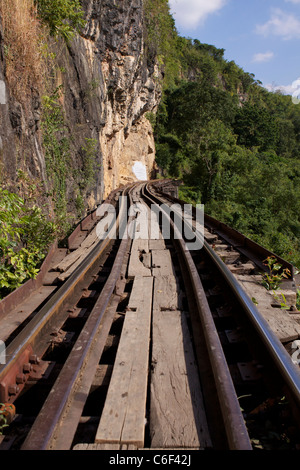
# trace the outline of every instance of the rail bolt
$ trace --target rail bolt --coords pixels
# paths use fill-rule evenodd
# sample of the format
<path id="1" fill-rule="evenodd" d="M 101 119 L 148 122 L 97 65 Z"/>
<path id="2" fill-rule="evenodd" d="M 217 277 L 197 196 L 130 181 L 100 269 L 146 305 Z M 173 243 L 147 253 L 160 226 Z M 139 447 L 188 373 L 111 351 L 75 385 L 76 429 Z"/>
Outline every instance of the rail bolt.
<path id="1" fill-rule="evenodd" d="M 16 395 L 20 390 L 18 386 L 16 385 L 18 384 L 13 384 L 15 385 L 10 385 L 8 388 L 8 394 L 11 395 Z"/>
<path id="2" fill-rule="evenodd" d="M 31 372 L 32 368 L 32 365 L 29 363 L 25 363 L 23 366 L 23 371 L 24 373 L 28 373 Z"/>
<path id="3" fill-rule="evenodd" d="M 31 355 L 29 359 L 29 362 L 32 364 L 36 364 L 36 365 L 40 363 L 40 359 L 37 355 L 33 354 L 35 355 Z"/>
<path id="4" fill-rule="evenodd" d="M 21 373 L 17 375 L 16 378 L 16 384 L 22 384 L 26 382 L 26 376 L 23 374 Z"/>

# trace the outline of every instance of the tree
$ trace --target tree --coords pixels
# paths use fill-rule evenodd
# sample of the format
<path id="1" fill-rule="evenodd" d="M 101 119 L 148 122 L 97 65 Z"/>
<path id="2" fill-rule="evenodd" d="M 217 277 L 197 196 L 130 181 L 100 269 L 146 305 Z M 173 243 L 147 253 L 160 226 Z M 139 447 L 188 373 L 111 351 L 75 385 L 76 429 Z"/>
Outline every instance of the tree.
<path id="1" fill-rule="evenodd" d="M 201 189 L 202 197 L 202 203 L 205 204 L 222 192 L 223 184 L 222 179 L 225 165 L 229 155 L 233 153 L 236 143 L 235 138 L 227 127 L 220 120 L 210 120 L 205 127 L 194 127 L 191 132 L 189 144 L 191 148 L 191 151 L 195 153 L 194 162 L 191 177 L 195 185 Z"/>
<path id="2" fill-rule="evenodd" d="M 258 147 L 262 150 L 272 149 L 276 149 L 278 138 L 278 129 L 276 121 L 267 109 L 259 106 L 246 103 L 237 114 L 233 127 L 235 132 L 238 136 L 238 144 L 243 145 L 249 148 Z"/>

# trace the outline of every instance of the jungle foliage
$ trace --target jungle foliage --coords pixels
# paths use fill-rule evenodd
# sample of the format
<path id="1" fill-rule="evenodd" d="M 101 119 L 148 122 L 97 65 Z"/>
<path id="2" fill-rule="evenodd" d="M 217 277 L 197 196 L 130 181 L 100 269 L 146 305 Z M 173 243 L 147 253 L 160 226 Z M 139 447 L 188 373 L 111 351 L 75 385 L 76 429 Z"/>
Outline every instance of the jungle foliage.
<path id="1" fill-rule="evenodd" d="M 182 179 L 181 197 L 189 202 L 206 204 L 204 210 L 300 267 L 300 218 L 300 107 L 292 103 L 291 97 L 267 91 L 252 73 L 247 73 L 233 62 L 224 59 L 224 49 L 179 36 L 174 27 L 166 1 L 163 1 L 165 19 L 160 15 L 160 37 L 156 36 L 152 48 L 160 50 L 164 76 L 164 93 L 154 124 L 156 142 L 157 162 L 165 176 Z M 150 18 L 155 8 L 156 0 L 148 0 Z M 164 39 L 169 36 L 172 40 L 167 48 Z"/>

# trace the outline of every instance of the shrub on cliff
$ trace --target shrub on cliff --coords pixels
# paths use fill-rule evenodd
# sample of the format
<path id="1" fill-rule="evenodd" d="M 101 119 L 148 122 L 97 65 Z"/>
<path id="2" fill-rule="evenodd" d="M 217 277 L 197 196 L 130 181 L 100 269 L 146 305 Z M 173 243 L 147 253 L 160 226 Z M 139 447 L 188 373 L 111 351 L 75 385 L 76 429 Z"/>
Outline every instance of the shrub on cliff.
<path id="1" fill-rule="evenodd" d="M 50 34 L 54 36 L 61 36 L 68 40 L 72 38 L 75 32 L 80 30 L 80 28 L 84 26 L 84 14 L 79 0 L 35 0 L 36 6 L 37 4 L 38 13 L 41 18 L 48 26 L 50 30 Z"/>

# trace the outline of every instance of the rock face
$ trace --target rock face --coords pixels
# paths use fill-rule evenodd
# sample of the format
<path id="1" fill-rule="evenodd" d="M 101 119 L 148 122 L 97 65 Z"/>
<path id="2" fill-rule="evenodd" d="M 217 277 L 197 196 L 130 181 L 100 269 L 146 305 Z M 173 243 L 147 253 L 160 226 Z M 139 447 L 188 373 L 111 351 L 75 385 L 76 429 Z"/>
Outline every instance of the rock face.
<path id="1" fill-rule="evenodd" d="M 85 40 L 90 42 L 91 51 L 97 58 L 101 65 L 101 76 L 105 98 L 102 104 L 102 119 L 103 127 L 100 131 L 100 145 L 103 153 L 104 183 L 105 193 L 109 192 L 117 186 L 137 179 L 131 167 L 137 161 L 141 162 L 146 168 L 148 177 L 150 177 L 154 162 L 154 145 L 151 125 L 145 117 L 145 112 L 154 110 L 159 101 L 160 93 L 157 85 L 159 77 L 159 73 L 157 67 L 148 68 L 143 47 L 143 0 L 127 0 L 120 2 L 109 0 L 101 2 L 91 0 L 87 2 L 87 25 L 84 35 Z"/>
<path id="2" fill-rule="evenodd" d="M 60 99 L 60 103 L 64 112 L 65 125 L 61 132 L 67 133 L 70 143 L 71 167 L 76 170 L 83 166 L 86 155 L 82 150 L 87 141 L 93 142 L 94 159 L 96 164 L 93 185 L 84 195 L 85 204 L 91 209 L 117 187 L 139 179 L 139 174 L 135 171 L 137 162 L 145 170 L 147 178 L 150 178 L 155 164 L 154 140 L 151 126 L 146 117 L 146 113 L 155 111 L 160 99 L 159 70 L 155 63 L 148 65 L 144 52 L 144 31 L 143 0 L 82 0 L 86 15 L 86 28 L 68 44 L 59 41 L 52 44 L 52 49 L 56 54 L 56 69 L 53 88 L 61 86 L 63 92 Z M 2 53 L 0 64 L 0 98 L 5 95 L 5 103 L 0 104 L 1 131 L 0 136 L 1 164 L 13 181 L 20 159 L 20 155 L 27 155 L 22 160 L 29 174 L 40 178 L 46 186 L 50 184 L 47 177 L 42 135 L 40 130 L 41 96 L 33 98 L 29 117 L 25 115 L 21 105 L 9 95 L 4 75 L 5 59 Z M 75 195 L 80 183 L 73 173 L 68 177 L 67 188 L 68 211 L 73 211 Z"/>
<path id="3" fill-rule="evenodd" d="M 5 178 L 13 183 L 16 177 L 17 170 L 22 168 L 24 161 L 30 175 L 34 177 L 38 176 L 42 179 L 46 179 L 45 168 L 45 164 L 40 143 L 39 129 L 40 111 L 40 98 L 37 93 L 33 90 L 30 99 L 31 105 L 29 109 L 24 110 L 21 105 L 11 94 L 5 75 L 6 69 L 4 39 L 2 25 L 0 16 L 0 177 L 5 174 Z"/>

